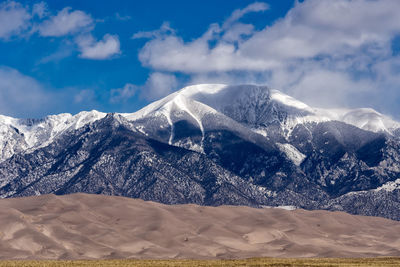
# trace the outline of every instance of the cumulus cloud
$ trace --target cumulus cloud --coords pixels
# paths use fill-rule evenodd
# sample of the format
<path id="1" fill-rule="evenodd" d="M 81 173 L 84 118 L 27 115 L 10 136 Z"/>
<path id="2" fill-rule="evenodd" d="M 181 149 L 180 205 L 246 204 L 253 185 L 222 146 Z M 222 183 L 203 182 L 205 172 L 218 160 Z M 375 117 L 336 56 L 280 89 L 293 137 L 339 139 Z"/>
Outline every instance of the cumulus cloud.
<path id="1" fill-rule="evenodd" d="M 108 59 L 112 57 L 121 53 L 120 48 L 120 44 L 118 36 L 114 35 L 106 34 L 101 41 L 96 41 L 92 35 L 87 35 L 81 36 L 76 39 L 81 53 L 80 57 L 88 59 L 92 59 L 99 60 Z"/>
<path id="2" fill-rule="evenodd" d="M 89 30 L 93 28 L 94 24 L 92 17 L 84 12 L 79 10 L 72 11 L 70 7 L 65 7 L 54 16 L 51 16 L 50 18 L 39 25 L 39 33 L 43 36 L 52 36 L 57 37 L 80 32 L 85 30 Z"/>
<path id="3" fill-rule="evenodd" d="M 112 103 L 125 102 L 135 95 L 137 91 L 138 87 L 137 86 L 130 83 L 128 83 L 123 86 L 125 87 L 115 89 L 111 89 L 111 93 L 110 102 Z"/>
<path id="4" fill-rule="evenodd" d="M 0 4 L 0 39 L 8 39 L 14 35 L 18 35 L 29 27 L 31 16 L 27 8 L 23 6 L 19 3 L 12 1 L 7 1 Z"/>
<path id="5" fill-rule="evenodd" d="M 185 42 L 181 37 L 177 36 L 175 32 L 168 23 L 164 23 L 159 30 L 147 32 L 140 32 L 133 35 L 133 38 L 151 38 L 141 50 L 139 54 L 139 58 L 143 65 L 159 70 L 170 71 L 178 71 L 188 73 L 192 73 L 216 71 L 241 70 L 249 67 L 256 68 L 261 64 L 267 65 L 259 60 L 253 60 L 241 54 L 237 47 L 239 43 L 243 43 L 246 38 L 253 33 L 254 26 L 250 24 L 244 24 L 237 21 L 248 13 L 265 11 L 269 8 L 268 4 L 256 2 L 242 9 L 235 10 L 229 18 L 224 22 L 222 26 L 217 24 L 211 24 L 206 32 L 200 37 L 190 42 Z M 210 45 L 211 42 L 216 42 L 216 45 Z M 273 62 L 269 62 L 268 64 L 274 64 Z"/>
<path id="6" fill-rule="evenodd" d="M 257 58 L 261 57 L 265 60 L 269 59 L 286 60 L 316 57 L 322 55 L 328 55 L 337 57 L 352 56 L 364 49 L 372 49 L 368 52 L 379 53 L 386 53 L 388 43 L 394 35 L 400 32 L 400 24 L 397 19 L 398 15 L 396 10 L 400 7 L 400 2 L 393 0 L 370 1 L 366 0 L 354 0 L 324 1 L 310 0 L 298 4 L 287 14 L 285 18 L 272 26 L 254 34 L 240 49 L 250 58 Z"/>
<path id="7" fill-rule="evenodd" d="M 255 30 L 254 25 L 241 23 L 241 18 L 250 12 L 261 12 L 269 9 L 268 5 L 258 2 L 234 11 L 226 21 L 210 25 L 207 31 L 196 39 L 186 41 L 173 30 L 161 30 L 133 35 L 150 38 L 139 52 L 139 59 L 143 65 L 155 71 L 186 74 L 194 80 L 204 80 L 206 76 L 216 80 L 220 77 L 225 81 L 231 79 L 236 83 L 240 76 L 246 81 L 263 82 L 309 101 L 322 105 L 341 105 L 345 103 L 356 106 L 356 101 L 368 95 L 383 98 L 390 92 L 394 91 L 395 81 L 399 75 L 400 69 L 395 67 L 395 56 L 392 50 L 392 40 L 400 35 L 400 23 L 398 16 L 400 1 L 394 0 L 340 0 L 332 1 L 306 0 L 302 2 L 296 1 L 292 9 L 282 18 L 260 30 Z"/>
<path id="8" fill-rule="evenodd" d="M 240 24 L 236 20 L 249 12 L 261 11 L 267 9 L 258 7 L 261 3 L 252 4 L 246 8 L 234 11 L 232 16 L 224 23 L 222 28 L 217 25 L 211 25 L 209 30 L 202 36 L 190 42 L 186 42 L 181 38 L 173 33 L 160 35 L 146 36 L 153 38 L 142 48 L 139 57 L 142 63 L 146 66 L 166 71 L 197 72 L 243 70 L 261 71 L 280 65 L 286 61 L 327 55 L 341 57 L 352 55 L 363 49 L 371 49 L 367 52 L 378 53 L 387 53 L 387 46 L 393 35 L 400 32 L 400 26 L 397 11 L 400 7 L 400 2 L 395 0 L 370 1 L 366 0 L 350 0 L 327 1 L 309 0 L 302 3 L 297 3 L 293 9 L 289 11 L 285 18 L 260 31 L 252 32 L 252 25 Z M 242 34 L 252 35 L 244 40 L 240 39 Z M 216 45 L 210 45 L 210 41 L 215 41 Z M 211 34 L 221 32 L 225 34 Z M 240 42 L 234 46 L 233 42 Z"/>
<path id="9" fill-rule="evenodd" d="M 95 26 L 95 21 L 91 15 L 79 10 L 73 10 L 69 7 L 65 7 L 54 15 L 51 14 L 45 2 L 39 2 L 30 6 L 24 6 L 17 2 L 13 1 L 7 1 L 0 4 L 0 39 L 7 40 L 11 37 L 24 35 L 29 36 L 36 33 L 44 37 L 63 37 L 66 41 L 70 35 L 75 40 L 77 45 L 80 50 L 80 57 L 88 59 L 93 59 L 97 60 L 108 59 L 117 54 L 121 53 L 119 39 L 117 35 L 105 34 L 102 40 L 96 41 L 91 32 Z M 67 52 L 56 52 L 43 59 L 43 62 L 47 62 L 60 59 L 73 54 L 69 51 Z M 127 19 L 127 17 L 120 17 L 120 19 Z"/>
<path id="10" fill-rule="evenodd" d="M 58 37 L 68 35 L 76 36 L 75 41 L 80 51 L 80 57 L 87 59 L 102 60 L 111 58 L 116 55 L 121 53 L 120 48 L 120 42 L 117 35 L 105 34 L 101 40 L 97 41 L 90 32 L 94 28 L 95 23 L 91 15 L 79 10 L 73 10 L 68 7 L 66 7 L 37 26 L 40 35 L 48 37 Z M 70 54 L 60 52 L 50 56 L 50 58 L 44 60 L 53 60 L 53 58 L 58 59 Z M 38 7 L 38 13 L 45 7 Z"/>

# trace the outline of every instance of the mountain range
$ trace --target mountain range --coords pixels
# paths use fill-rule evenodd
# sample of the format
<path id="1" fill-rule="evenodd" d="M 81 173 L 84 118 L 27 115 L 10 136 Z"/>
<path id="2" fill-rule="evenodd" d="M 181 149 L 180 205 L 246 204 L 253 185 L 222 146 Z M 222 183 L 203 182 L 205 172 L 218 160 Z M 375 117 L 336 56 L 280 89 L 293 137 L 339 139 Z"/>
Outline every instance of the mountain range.
<path id="1" fill-rule="evenodd" d="M 400 123 L 372 109 L 330 109 L 314 108 L 283 93 L 265 86 L 247 85 L 232 86 L 216 84 L 203 84 L 186 87 L 133 113 L 104 113 L 96 111 L 82 112 L 75 115 L 67 114 L 52 115 L 41 119 L 18 119 L 0 115 L 0 197 L 5 198 L 37 195 L 53 193 L 59 195 L 81 192 L 138 198 L 169 204 L 193 203 L 203 205 L 243 205 L 255 207 L 282 206 L 291 209 L 297 208 L 345 211 L 352 214 L 379 216 L 400 221 Z"/>

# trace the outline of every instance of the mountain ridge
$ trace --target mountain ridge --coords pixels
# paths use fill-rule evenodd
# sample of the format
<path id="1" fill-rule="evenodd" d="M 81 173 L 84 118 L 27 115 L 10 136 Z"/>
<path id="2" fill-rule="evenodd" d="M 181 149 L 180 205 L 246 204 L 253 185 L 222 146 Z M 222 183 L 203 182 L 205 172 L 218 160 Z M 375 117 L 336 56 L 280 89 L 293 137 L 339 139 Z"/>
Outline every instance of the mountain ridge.
<path id="1" fill-rule="evenodd" d="M 313 108 L 277 90 L 272 90 L 265 86 L 246 85 L 234 86 L 229 86 L 221 84 L 200 84 L 186 87 L 133 113 L 116 113 L 132 121 L 136 121 L 152 113 L 163 111 L 165 116 L 169 112 L 174 104 L 179 109 L 189 111 L 202 130 L 201 117 L 208 113 L 220 113 L 231 118 L 236 121 L 255 126 L 274 122 L 273 119 L 260 118 L 256 119 L 254 110 L 245 109 L 244 114 L 229 114 L 226 106 L 221 108 L 220 100 L 232 94 L 236 97 L 250 88 L 261 88 L 265 93 L 252 98 L 246 103 L 241 103 L 241 107 L 250 105 L 251 101 L 256 102 L 261 95 L 264 101 L 269 100 L 295 109 L 299 115 L 281 122 L 288 128 L 293 128 L 298 124 L 332 121 L 336 120 L 350 124 L 362 129 L 377 132 L 386 132 L 391 134 L 400 128 L 400 123 L 370 108 L 344 109 L 329 109 Z M 92 110 L 80 112 L 74 115 L 67 113 L 55 115 L 50 115 L 40 119 L 21 119 L 0 115 L 0 130 L 3 136 L 8 132 L 14 130 L 17 134 L 22 133 L 26 144 L 19 149 L 27 149 L 46 144 L 47 139 L 51 139 L 66 130 L 79 128 L 84 125 L 105 117 L 107 113 Z M 13 154 L 12 150 L 4 153 L 4 136 L 0 141 L 1 155 L 0 160 L 9 157 Z M 186 102 L 200 106 L 195 112 L 191 111 Z M 265 131 L 255 128 L 256 133 L 266 135 Z M 268 114 L 268 110 L 262 110 L 261 115 Z M 215 95 L 222 92 L 222 96 L 217 96 L 218 100 L 215 100 Z M 213 97 L 204 97 L 208 95 Z"/>
<path id="2" fill-rule="evenodd" d="M 292 107 L 301 115 L 282 122 L 290 128 L 302 123 L 322 122 L 335 120 L 344 122 L 366 130 L 377 132 L 386 132 L 390 134 L 400 128 L 400 123 L 393 120 L 388 117 L 368 108 L 348 109 L 327 109 L 313 108 L 279 91 L 270 89 L 265 86 L 244 85 L 236 86 L 229 86 L 221 84 L 203 84 L 190 86 L 184 88 L 133 113 L 116 113 L 132 121 L 136 121 L 152 113 L 162 110 L 164 115 L 171 111 L 173 104 L 182 110 L 189 111 L 202 130 L 201 118 L 206 113 L 221 113 L 236 121 L 256 126 L 261 124 L 272 123 L 273 119 L 267 122 L 265 118 L 256 120 L 254 110 L 245 109 L 244 114 L 229 114 L 226 107 L 219 105 L 220 100 L 232 94 L 236 97 L 249 88 L 255 89 L 260 88 L 263 93 L 240 104 L 242 108 L 250 105 L 251 101 L 256 102 L 261 95 L 264 100 L 276 101 L 272 104 L 279 103 L 287 107 Z M 3 136 L 8 132 L 14 130 L 17 134 L 22 133 L 26 144 L 19 149 L 27 149 L 46 144 L 47 139 L 51 139 L 66 130 L 79 128 L 84 125 L 105 117 L 106 113 L 93 110 L 91 111 L 83 111 L 75 115 L 67 113 L 47 116 L 41 119 L 21 119 L 0 115 L 0 130 Z M 4 136 L 0 141 L 2 147 L 0 160 L 12 156 L 13 150 L 4 152 Z M 185 101 L 200 106 L 195 112 L 190 111 Z M 260 110 L 259 115 L 268 114 L 268 110 Z M 265 131 L 258 129 L 254 129 L 258 133 L 266 135 Z M 217 95 L 218 101 L 214 96 L 222 93 L 222 97 Z"/>
<path id="3" fill-rule="evenodd" d="M 364 118 L 368 121 L 355 120 L 367 129 L 325 116 L 321 109 L 312 108 L 307 105 L 268 87 L 247 85 L 236 86 L 214 85 L 198 85 L 185 88 L 149 105 L 136 113 L 108 114 L 95 111 L 79 113 L 75 116 L 64 114 L 37 121 L 28 121 L 18 128 L 19 124 L 0 124 L 0 130 L 8 134 L 3 134 L 0 167 L 0 197 L 13 197 L 52 193 L 65 194 L 80 192 L 126 196 L 172 204 L 195 203 L 203 205 L 237 204 L 257 207 L 268 206 L 294 206 L 307 209 L 341 210 L 356 214 L 373 215 L 400 220 L 400 141 L 395 132 L 398 123 L 389 118 L 368 109 L 360 113 L 356 110 L 338 112 L 334 115 L 351 121 L 353 116 Z"/>

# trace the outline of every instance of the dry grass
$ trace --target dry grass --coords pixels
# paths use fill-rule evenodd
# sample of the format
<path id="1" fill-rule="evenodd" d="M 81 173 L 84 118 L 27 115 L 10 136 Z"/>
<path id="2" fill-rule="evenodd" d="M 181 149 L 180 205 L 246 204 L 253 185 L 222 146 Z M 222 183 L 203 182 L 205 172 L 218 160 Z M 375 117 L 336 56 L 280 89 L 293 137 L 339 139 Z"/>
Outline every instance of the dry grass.
<path id="1" fill-rule="evenodd" d="M 400 258 L 342 258 L 338 259 L 330 258 L 317 258 L 295 259 L 260 258 L 254 258 L 256 259 L 232 260 L 88 260 L 66 261 L 27 261 L 23 260 L 19 261 L 0 261 L 0 267 L 6 266 L 9 267 L 17 266 L 28 267 L 34 267 L 57 266 L 61 267 L 78 266 L 148 266 L 162 267 L 185 266 L 266 266 L 322 266 L 328 267 L 341 266 L 348 266 L 352 267 L 361 266 L 400 266 Z"/>

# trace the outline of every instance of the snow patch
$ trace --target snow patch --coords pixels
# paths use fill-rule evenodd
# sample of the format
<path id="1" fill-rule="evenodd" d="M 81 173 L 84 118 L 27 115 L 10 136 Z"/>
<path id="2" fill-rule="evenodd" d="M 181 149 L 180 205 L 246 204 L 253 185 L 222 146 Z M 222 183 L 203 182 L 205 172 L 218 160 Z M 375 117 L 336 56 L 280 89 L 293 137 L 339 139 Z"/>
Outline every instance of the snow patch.
<path id="1" fill-rule="evenodd" d="M 262 206 L 263 208 L 272 209 L 281 209 L 291 211 L 298 209 L 296 206 L 288 205 L 284 205 L 282 206 Z"/>
<path id="2" fill-rule="evenodd" d="M 277 90 L 275 90 L 271 89 L 271 99 L 279 102 L 284 105 L 293 107 L 300 110 L 304 110 L 311 113 L 314 113 L 314 109 L 313 109 L 306 104 L 287 95 Z"/>
<path id="3" fill-rule="evenodd" d="M 277 143 L 277 144 L 279 148 L 296 166 L 300 166 L 301 162 L 302 163 L 306 156 L 302 153 L 296 148 L 292 145 L 287 143 L 285 144 Z"/>
<path id="4" fill-rule="evenodd" d="M 397 189 L 400 189 L 400 178 L 396 180 L 386 183 L 379 187 L 374 190 L 375 191 L 379 191 L 383 190 L 386 191 L 391 192 Z"/>
<path id="5" fill-rule="evenodd" d="M 298 208 L 295 206 L 290 205 L 286 206 L 279 206 L 273 208 L 288 210 L 291 211 L 291 210 L 295 210 Z"/>

